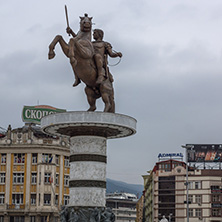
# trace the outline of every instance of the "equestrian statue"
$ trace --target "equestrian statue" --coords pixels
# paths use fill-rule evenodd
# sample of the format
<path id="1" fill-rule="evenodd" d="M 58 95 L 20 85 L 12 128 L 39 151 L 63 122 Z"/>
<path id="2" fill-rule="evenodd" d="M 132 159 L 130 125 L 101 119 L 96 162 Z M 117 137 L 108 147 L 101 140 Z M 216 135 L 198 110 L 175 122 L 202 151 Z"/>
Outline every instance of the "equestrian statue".
<path id="1" fill-rule="evenodd" d="M 122 53 L 113 51 L 110 43 L 103 41 L 103 37 L 104 33 L 101 29 L 94 29 L 93 34 L 94 41 L 91 41 L 92 29 L 92 17 L 88 17 L 88 14 L 85 14 L 84 17 L 80 17 L 80 29 L 76 35 L 69 26 L 67 8 L 65 7 L 66 11 L 67 25 L 67 33 L 72 36 L 67 44 L 61 35 L 57 35 L 54 39 L 49 46 L 48 58 L 52 60 L 55 56 L 54 50 L 57 43 L 59 43 L 61 47 L 63 52 L 68 58 L 72 67 L 74 74 L 75 80 L 72 87 L 75 87 L 82 82 L 86 84 L 85 91 L 90 108 L 89 107 L 88 111 L 96 111 L 96 100 L 101 97 L 105 105 L 104 112 L 109 112 L 114 113 L 115 111 L 114 93 L 113 84 L 113 77 L 109 70 L 107 60 L 108 56 L 113 57 L 122 57 Z"/>

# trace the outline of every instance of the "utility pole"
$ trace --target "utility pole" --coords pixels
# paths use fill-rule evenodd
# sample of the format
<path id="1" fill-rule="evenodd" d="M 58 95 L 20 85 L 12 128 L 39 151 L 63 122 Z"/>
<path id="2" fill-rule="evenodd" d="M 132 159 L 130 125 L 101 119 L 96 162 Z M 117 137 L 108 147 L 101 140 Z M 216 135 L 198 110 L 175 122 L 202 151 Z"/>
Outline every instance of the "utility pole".
<path id="1" fill-rule="evenodd" d="M 189 222 L 189 199 L 188 201 L 189 197 L 189 188 L 188 184 L 189 186 L 188 179 L 188 149 L 194 148 L 192 147 L 194 146 L 190 145 L 185 146 L 187 145 L 182 145 L 181 147 L 186 149 L 186 184 L 185 182 L 186 188 L 186 197 L 187 211 L 186 210 L 187 216 L 187 222 Z"/>

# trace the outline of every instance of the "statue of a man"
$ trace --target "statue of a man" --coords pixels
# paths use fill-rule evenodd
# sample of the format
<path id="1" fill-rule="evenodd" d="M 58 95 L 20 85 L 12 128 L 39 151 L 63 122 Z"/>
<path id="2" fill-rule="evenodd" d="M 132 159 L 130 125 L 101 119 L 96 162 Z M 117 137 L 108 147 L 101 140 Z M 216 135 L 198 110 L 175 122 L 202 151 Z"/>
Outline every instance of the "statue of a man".
<path id="1" fill-rule="evenodd" d="M 114 222 L 115 220 L 115 214 L 113 213 L 111 208 L 107 208 L 107 210 L 106 208 L 102 215 L 102 217 L 103 217 L 101 221 L 106 222 Z"/>
<path id="2" fill-rule="evenodd" d="M 164 214 L 162 218 L 160 221 L 161 222 L 168 222 L 168 221 L 165 216 Z"/>
<path id="3" fill-rule="evenodd" d="M 122 58 L 122 53 L 120 52 L 114 52 L 112 51 L 112 47 L 110 43 L 103 41 L 104 32 L 100 29 L 95 29 L 93 33 L 93 37 L 95 41 L 92 42 L 94 50 L 94 57 L 96 68 L 97 68 L 98 76 L 96 83 L 99 84 L 101 84 L 104 79 L 109 78 L 111 82 L 113 82 L 113 78 L 107 66 L 107 60 L 108 55 L 113 58 L 118 57 Z M 72 30 L 72 29 L 68 27 L 66 30 L 68 34 L 71 34 L 75 39 L 76 35 Z M 76 86 L 81 82 L 77 75 L 75 75 L 75 81 L 73 85 L 74 86 Z"/>
<path id="4" fill-rule="evenodd" d="M 96 65 L 98 72 L 98 77 L 96 83 L 99 84 L 106 78 L 110 78 L 110 81 L 113 82 L 113 78 L 111 74 L 108 69 L 107 64 L 107 57 L 108 55 L 113 58 L 118 57 L 122 58 L 122 53 L 120 52 L 114 52 L 112 51 L 112 47 L 110 43 L 103 41 L 104 32 L 100 29 L 95 29 L 93 33 L 93 37 L 95 41 L 91 42 L 93 43 L 94 51 L 95 52 L 94 57 Z"/>
<path id="5" fill-rule="evenodd" d="M 62 206 L 60 214 L 60 221 L 63 222 L 67 222 L 68 212 L 67 208 L 64 206 Z"/>

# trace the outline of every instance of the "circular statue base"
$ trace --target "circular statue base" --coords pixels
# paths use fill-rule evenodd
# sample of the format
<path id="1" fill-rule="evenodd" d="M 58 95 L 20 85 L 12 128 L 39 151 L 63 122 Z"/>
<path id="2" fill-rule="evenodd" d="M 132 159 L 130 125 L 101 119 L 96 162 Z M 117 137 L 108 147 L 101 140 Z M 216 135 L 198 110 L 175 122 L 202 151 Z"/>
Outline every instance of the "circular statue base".
<path id="1" fill-rule="evenodd" d="M 64 209 L 63 211 L 68 213 L 68 218 L 80 217 L 84 211 L 86 215 L 109 215 L 109 211 L 105 210 L 106 198 L 105 200 L 106 190 L 106 183 L 107 143 L 107 139 L 110 139 L 126 137 L 136 133 L 136 121 L 134 118 L 121 114 L 98 112 L 77 112 L 69 112 L 52 114 L 41 119 L 41 126 L 44 133 L 59 136 L 66 136 L 70 137 L 70 179 L 69 183 L 70 197 L 68 211 Z M 88 213 L 86 213 L 86 209 L 88 209 Z M 104 221 L 102 220 L 94 220 L 97 221 Z M 106 221 L 113 221 L 107 219 Z M 80 219 L 75 221 L 81 221 Z"/>

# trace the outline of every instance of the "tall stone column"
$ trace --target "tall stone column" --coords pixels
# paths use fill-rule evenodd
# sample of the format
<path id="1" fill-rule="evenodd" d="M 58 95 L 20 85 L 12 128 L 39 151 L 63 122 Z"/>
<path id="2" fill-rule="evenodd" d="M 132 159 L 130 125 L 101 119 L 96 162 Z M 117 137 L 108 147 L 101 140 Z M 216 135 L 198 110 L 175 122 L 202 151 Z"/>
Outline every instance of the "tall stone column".
<path id="1" fill-rule="evenodd" d="M 101 220 L 97 218 L 106 218 L 109 222 L 108 218 L 111 217 L 111 213 L 105 209 L 106 199 L 105 200 L 106 188 L 106 168 L 107 158 L 106 154 L 107 150 L 107 139 L 111 139 L 125 137 L 132 135 L 136 133 L 136 120 L 133 118 L 125 115 L 119 114 L 99 112 L 68 112 L 62 113 L 52 114 L 43 118 L 41 121 L 41 125 L 42 129 L 45 133 L 60 136 L 66 136 L 70 137 L 70 179 L 69 183 L 70 191 L 70 201 L 67 216 L 64 220 L 77 221 L 88 221 L 93 217 L 97 221 Z M 66 215 L 65 211 L 62 215 Z"/>
<path id="2" fill-rule="evenodd" d="M 92 136 L 78 136 L 74 137 L 71 137 L 70 156 L 70 179 L 69 183 L 70 191 L 70 203 L 73 206 L 101 207 L 105 207 L 106 180 L 106 138 L 102 137 Z"/>

